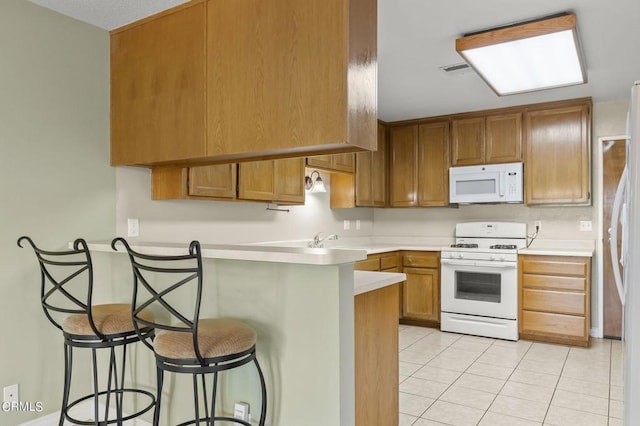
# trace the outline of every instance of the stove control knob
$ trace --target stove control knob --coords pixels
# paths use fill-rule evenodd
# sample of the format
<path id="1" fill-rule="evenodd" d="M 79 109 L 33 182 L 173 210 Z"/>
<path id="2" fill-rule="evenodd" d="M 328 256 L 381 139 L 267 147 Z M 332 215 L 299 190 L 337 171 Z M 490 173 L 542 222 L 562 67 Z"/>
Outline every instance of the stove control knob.
<path id="1" fill-rule="evenodd" d="M 499 259 L 500 261 L 504 261 L 506 258 L 507 257 L 503 254 L 504 255 L 501 255 Z"/>
<path id="2" fill-rule="evenodd" d="M 492 261 L 496 260 L 496 256 L 492 255 L 490 255 L 490 260 Z"/>
<path id="3" fill-rule="evenodd" d="M 458 256 L 459 259 L 461 259 L 465 256 L 464 255 L 463 253 L 459 253 Z"/>

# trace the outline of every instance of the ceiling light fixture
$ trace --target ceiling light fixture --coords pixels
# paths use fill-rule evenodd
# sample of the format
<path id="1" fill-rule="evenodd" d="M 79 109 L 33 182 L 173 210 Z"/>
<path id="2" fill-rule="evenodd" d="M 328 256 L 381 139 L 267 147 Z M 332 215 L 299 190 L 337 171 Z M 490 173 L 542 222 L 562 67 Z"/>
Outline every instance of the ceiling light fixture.
<path id="1" fill-rule="evenodd" d="M 305 176 L 305 190 L 311 190 L 312 193 L 326 192 L 326 189 L 318 171 L 314 170 L 310 176 Z M 313 177 L 314 173 L 317 174 L 317 177 L 314 182 Z"/>
<path id="2" fill-rule="evenodd" d="M 567 13 L 560 14 L 465 35 L 456 40 L 456 50 L 493 90 L 500 96 L 587 83 L 587 79 L 579 40 L 576 28 L 576 15 Z"/>

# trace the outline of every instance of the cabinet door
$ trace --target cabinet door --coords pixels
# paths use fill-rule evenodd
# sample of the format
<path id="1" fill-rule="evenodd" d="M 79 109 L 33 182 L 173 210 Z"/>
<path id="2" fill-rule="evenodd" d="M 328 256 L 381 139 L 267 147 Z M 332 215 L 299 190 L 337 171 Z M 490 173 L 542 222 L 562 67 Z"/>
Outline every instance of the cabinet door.
<path id="1" fill-rule="evenodd" d="M 373 199 L 374 206 L 383 207 L 387 205 L 387 169 L 388 171 L 387 159 L 388 145 L 386 128 L 380 124 L 378 127 L 378 146 L 377 151 L 372 152 L 372 163 L 371 176 Z"/>
<path id="2" fill-rule="evenodd" d="M 356 206 L 374 206 L 373 193 L 372 175 L 373 163 L 373 152 L 360 152 L 356 154 L 355 194 L 355 200 Z"/>
<path id="3" fill-rule="evenodd" d="M 356 178 L 355 190 L 356 194 L 356 206 L 371 206 L 382 207 L 386 206 L 387 158 L 387 147 L 386 128 L 382 125 L 378 123 L 378 140 L 377 151 L 367 152 L 361 152 L 356 154 L 356 168 L 355 172 Z"/>
<path id="4" fill-rule="evenodd" d="M 448 180 L 449 158 L 449 121 L 440 122 L 424 124 L 419 126 L 418 160 L 419 164 L 418 169 L 418 204 L 421 206 L 447 206 L 449 203 L 449 189 Z"/>
<path id="5" fill-rule="evenodd" d="M 522 114 L 518 112 L 514 113 L 488 116 L 486 118 L 486 126 L 485 143 L 486 145 L 485 158 L 486 163 L 497 163 L 518 162 L 522 161 L 522 155 L 521 151 L 522 141 Z"/>
<path id="6" fill-rule="evenodd" d="M 526 146 L 525 167 L 525 192 L 527 205 L 562 204 L 590 204 L 590 102 L 581 104 L 542 110 L 526 111 L 525 116 L 525 142 Z"/>
<path id="7" fill-rule="evenodd" d="M 439 281 L 439 274 L 437 269 L 423 268 L 403 268 L 407 278 L 403 286 L 403 318 L 408 319 L 439 321 L 439 293 L 438 289 Z"/>
<path id="8" fill-rule="evenodd" d="M 390 131 L 390 173 L 389 177 L 390 187 L 390 198 L 389 202 L 391 207 L 405 207 L 416 206 L 418 202 L 417 192 L 418 178 L 418 159 L 417 155 L 418 125 L 409 125 L 411 126 L 393 127 Z"/>
<path id="9" fill-rule="evenodd" d="M 329 170 L 332 166 L 332 155 L 321 155 L 319 156 L 307 157 L 306 162 L 309 167 L 314 167 Z"/>
<path id="10" fill-rule="evenodd" d="M 218 165 L 195 167 L 189 168 L 189 176 L 188 195 L 192 196 L 235 199 L 236 195 L 236 164 L 223 164 Z"/>
<path id="11" fill-rule="evenodd" d="M 205 51 L 205 3 L 201 3 L 112 34 L 111 39 L 111 165 L 146 164 L 167 161 L 173 161 L 206 156 L 205 131 Z"/>
<path id="12" fill-rule="evenodd" d="M 274 160 L 275 198 L 272 200 L 281 203 L 303 204 L 305 200 L 305 193 L 304 180 L 305 174 L 304 159 L 300 158 L 293 158 L 291 159 L 282 159 Z"/>
<path id="13" fill-rule="evenodd" d="M 262 161 L 248 162 L 238 164 L 238 198 L 247 200 L 270 201 L 274 200 L 276 194 L 275 177 L 274 172 L 275 165 L 274 160 L 266 160 Z"/>
<path id="14" fill-rule="evenodd" d="M 336 154 L 332 155 L 332 169 L 338 171 L 353 173 L 355 172 L 355 154 L 351 153 L 345 154 Z"/>
<path id="15" fill-rule="evenodd" d="M 451 165 L 455 166 L 483 164 L 485 160 L 485 122 L 484 117 L 476 117 L 472 118 L 467 118 L 453 119 L 451 127 Z"/>

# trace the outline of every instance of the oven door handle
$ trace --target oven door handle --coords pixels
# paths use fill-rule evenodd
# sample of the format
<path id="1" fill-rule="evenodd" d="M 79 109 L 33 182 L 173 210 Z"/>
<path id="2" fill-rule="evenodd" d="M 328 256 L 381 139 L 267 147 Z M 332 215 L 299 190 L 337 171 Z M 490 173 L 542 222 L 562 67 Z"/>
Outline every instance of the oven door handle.
<path id="1" fill-rule="evenodd" d="M 514 262 L 512 263 L 487 262 L 479 261 L 463 261 L 455 260 L 441 259 L 441 264 L 459 266 L 475 266 L 505 269 L 517 269 L 517 263 Z"/>

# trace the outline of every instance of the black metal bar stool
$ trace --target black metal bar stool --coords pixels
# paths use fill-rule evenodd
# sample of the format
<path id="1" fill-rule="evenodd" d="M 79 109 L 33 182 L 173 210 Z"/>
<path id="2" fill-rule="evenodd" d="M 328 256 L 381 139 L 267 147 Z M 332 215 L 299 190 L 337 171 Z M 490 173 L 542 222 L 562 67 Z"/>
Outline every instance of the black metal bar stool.
<path id="1" fill-rule="evenodd" d="M 145 413 L 155 406 L 155 398 L 152 393 L 144 390 L 124 387 L 126 360 L 126 349 L 128 345 L 137 342 L 142 338 L 153 338 L 153 327 L 146 326 L 133 328 L 130 304 L 112 304 L 92 305 L 93 285 L 93 270 L 91 258 L 86 242 L 82 239 L 75 240 L 72 250 L 62 251 L 46 251 L 37 247 L 31 238 L 22 235 L 16 243 L 21 247 L 25 240 L 32 246 L 38 260 L 41 274 L 41 302 L 45 314 L 52 324 L 63 332 L 65 361 L 64 386 L 59 426 L 66 420 L 79 425 L 95 425 L 122 424 Z M 92 365 L 93 393 L 69 401 L 73 368 L 73 350 L 75 348 L 90 348 L 92 352 Z M 106 388 L 100 389 L 97 349 L 109 348 L 109 362 Z M 93 399 L 93 420 L 74 419 L 68 412 L 82 402 Z M 132 398 L 139 397 L 142 402 L 136 401 L 142 408 L 131 414 L 123 414 L 124 395 Z M 152 322 L 153 314 L 149 311 L 139 312 L 139 317 Z M 120 363 L 117 362 L 116 350 L 120 346 L 122 355 Z M 104 412 L 99 406 L 104 403 Z M 115 405 L 115 413 L 112 409 Z"/>
<path id="2" fill-rule="evenodd" d="M 171 256 L 148 255 L 134 251 L 123 237 L 112 240 L 112 248 L 117 251 L 116 245 L 119 241 L 127 249 L 133 269 L 133 309 L 134 326 L 139 330 L 141 339 L 155 353 L 157 370 L 157 389 L 154 425 L 159 426 L 161 396 L 165 371 L 192 375 L 194 395 L 195 418 L 178 425 L 201 424 L 213 425 L 220 421 L 251 426 L 247 421 L 216 414 L 216 397 L 219 372 L 232 369 L 253 362 L 259 375 L 262 397 L 259 425 L 265 425 L 267 397 L 264 377 L 256 356 L 256 332 L 246 324 L 238 320 L 226 318 L 199 319 L 202 293 L 202 261 L 200 245 L 196 240 L 190 243 L 188 254 Z M 182 313 L 169 298 L 179 293 L 193 295 L 194 299 Z M 164 311 L 169 320 L 162 322 L 145 318 L 140 313 L 152 307 Z M 155 328 L 156 334 L 153 342 L 138 328 L 138 324 Z M 213 374 L 212 393 L 208 395 L 205 374 Z M 200 414 L 199 389 L 201 385 L 204 414 Z M 183 291 L 190 286 L 193 293 Z M 158 311 L 156 318 L 162 317 Z"/>

